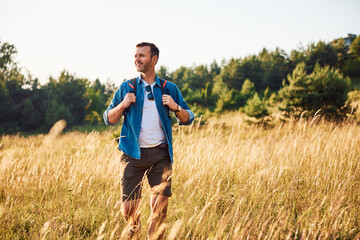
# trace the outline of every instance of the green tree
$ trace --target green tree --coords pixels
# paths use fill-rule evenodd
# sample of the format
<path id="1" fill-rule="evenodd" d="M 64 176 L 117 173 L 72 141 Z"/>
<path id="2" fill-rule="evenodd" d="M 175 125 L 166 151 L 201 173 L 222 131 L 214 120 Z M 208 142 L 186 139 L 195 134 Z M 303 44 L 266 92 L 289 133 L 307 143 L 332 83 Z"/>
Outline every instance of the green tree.
<path id="1" fill-rule="evenodd" d="M 330 68 L 330 66 L 322 67 L 318 64 L 316 65 L 312 74 L 308 75 L 305 69 L 306 68 L 305 63 L 299 63 L 291 75 L 288 75 L 288 80 L 289 84 L 284 86 L 279 92 L 279 95 L 282 100 L 282 105 L 279 109 L 284 111 L 284 115 L 287 116 L 293 115 L 299 117 L 302 112 L 306 111 L 310 114 L 313 115 L 317 110 L 322 109 L 323 113 L 329 118 L 334 117 L 341 117 L 345 115 L 348 110 L 348 107 L 346 102 L 351 80 L 347 77 L 345 77 L 336 69 Z"/>
<path id="2" fill-rule="evenodd" d="M 248 79 L 246 79 L 243 85 L 241 90 L 241 94 L 242 94 L 247 98 L 249 98 L 254 95 L 255 91 L 256 91 L 255 88 L 254 83 L 253 83 Z"/>
<path id="3" fill-rule="evenodd" d="M 337 54 L 337 58 L 338 60 L 336 66 L 336 67 L 341 68 L 343 64 L 345 59 L 346 59 L 348 54 L 347 53 L 348 51 L 343 38 L 338 38 L 340 39 L 336 39 L 331 42 L 331 45 L 335 50 Z"/>
<path id="4" fill-rule="evenodd" d="M 219 96 L 219 98 L 217 100 L 216 105 L 215 112 L 220 113 L 227 110 L 237 110 L 245 104 L 246 100 L 246 98 L 241 94 L 239 90 L 233 89 L 232 89 L 227 92 Z"/>
<path id="5" fill-rule="evenodd" d="M 213 78 L 220 74 L 221 70 L 221 68 L 217 63 L 215 60 L 211 63 L 210 68 L 210 74 L 211 74 Z"/>
<path id="6" fill-rule="evenodd" d="M 304 62 L 306 63 L 308 60 L 308 55 L 306 50 L 303 46 L 299 46 L 297 49 L 291 50 L 291 53 L 289 59 L 288 67 L 289 73 L 291 73 L 299 63 Z"/>
<path id="7" fill-rule="evenodd" d="M 353 41 L 350 46 L 350 51 L 353 55 L 354 54 L 359 57 L 360 55 L 360 35 L 356 37 Z"/>
<path id="8" fill-rule="evenodd" d="M 30 130 L 34 130 L 40 128 L 41 124 L 39 117 L 41 117 L 41 113 L 40 112 L 36 106 L 35 107 L 31 98 L 28 98 L 24 100 L 21 112 L 21 117 L 22 121 L 20 123 L 22 129 L 25 130 L 29 131 Z"/>
<path id="9" fill-rule="evenodd" d="M 31 95 L 31 90 L 23 88 L 28 80 L 20 71 L 14 59 L 14 55 L 17 53 L 16 48 L 12 45 L 8 43 L 2 43 L 0 40 L 0 121 L 1 125 L 0 130 L 1 133 L 10 133 L 19 131 L 22 123 L 21 118 L 20 112 L 25 100 Z"/>
<path id="10" fill-rule="evenodd" d="M 48 100 L 46 107 L 47 107 L 47 113 L 45 119 L 45 123 L 48 125 L 45 127 L 49 128 L 55 124 L 59 120 L 63 119 L 68 123 L 66 124 L 74 125 L 74 120 L 73 115 L 65 104 L 60 104 L 55 98 Z"/>
<path id="11" fill-rule="evenodd" d="M 309 46 L 308 51 L 308 55 L 309 55 L 308 59 L 306 63 L 307 67 L 307 73 L 311 73 L 314 69 L 316 65 L 317 64 L 318 64 L 322 67 L 329 65 L 330 67 L 334 67 L 337 65 L 338 59 L 337 53 L 333 46 L 329 43 L 326 43 L 322 41 L 320 41 L 315 45 L 313 44 Z"/>
<path id="12" fill-rule="evenodd" d="M 51 117 L 46 117 L 47 121 L 46 122 L 47 128 L 53 125 L 55 120 L 53 119 L 60 120 L 56 117 L 62 115 L 60 114 L 64 114 L 64 118 L 67 122 L 69 126 L 74 125 L 81 124 L 85 118 L 86 108 L 89 104 L 89 98 L 86 94 L 86 91 L 89 84 L 87 79 L 81 78 L 77 78 L 76 76 L 65 71 L 62 71 L 58 79 L 50 78 L 48 83 L 44 87 L 46 91 L 47 96 L 46 101 L 51 103 L 48 107 L 47 111 L 47 115 L 51 115 Z M 61 111 L 56 111 L 57 106 L 61 107 Z"/>
<path id="13" fill-rule="evenodd" d="M 85 120 L 91 123 L 92 124 L 101 124 L 102 122 L 102 117 L 101 119 L 102 114 L 108 105 L 109 103 L 109 99 L 112 100 L 112 96 L 114 91 L 116 90 L 113 83 L 107 82 L 106 84 L 102 84 L 99 79 L 97 79 L 89 85 L 86 89 L 85 97 L 89 100 L 88 104 L 85 108 Z"/>
<path id="14" fill-rule="evenodd" d="M 196 91 L 189 90 L 189 92 L 187 92 L 187 100 L 186 98 L 187 103 L 192 104 L 200 105 L 200 106 L 209 108 L 213 107 L 217 99 L 217 97 L 212 94 L 212 85 L 208 82 L 205 87 L 206 88 L 195 90 Z"/>
<path id="15" fill-rule="evenodd" d="M 177 69 L 171 74 L 171 79 L 176 85 L 177 83 L 178 88 L 183 91 L 184 89 L 185 91 L 184 85 L 186 84 L 187 80 L 188 76 L 189 78 L 190 72 L 189 74 L 190 69 L 184 66 L 182 66 Z M 184 94 L 182 95 L 186 96 L 188 95 Z M 187 85 L 187 89 L 189 86 L 190 85 Z"/>
<path id="16" fill-rule="evenodd" d="M 349 76 L 352 78 L 360 78 L 360 56 L 357 57 L 349 58 L 345 60 L 343 65 L 341 69 L 341 71 L 345 74 L 343 75 Z"/>
<path id="17" fill-rule="evenodd" d="M 308 110 L 308 97 L 310 89 L 311 83 L 309 77 L 306 73 L 306 64 L 303 62 L 298 64 L 291 74 L 288 75 L 287 80 L 290 83 L 286 86 L 284 81 L 284 86 L 279 92 L 279 96 L 282 101 L 282 105 L 280 108 L 280 110 L 284 111 L 285 115 L 288 116 L 293 113 L 295 116 L 299 116 L 304 110 Z"/>
<path id="18" fill-rule="evenodd" d="M 222 82 L 230 89 L 236 89 L 241 90 L 241 88 L 245 80 L 244 75 L 242 71 L 241 64 L 241 60 L 239 59 L 235 59 L 233 58 L 224 66 L 219 76 L 220 76 Z"/>
<path id="19" fill-rule="evenodd" d="M 86 107 L 87 112 L 95 111 L 99 113 L 101 113 L 106 107 L 107 96 L 106 94 L 105 85 L 101 84 L 101 82 L 97 79 L 90 85 L 92 86 L 87 87 L 85 97 L 89 99 L 89 103 Z"/>
<path id="20" fill-rule="evenodd" d="M 245 114 L 251 117 L 254 117 L 258 119 L 263 119 L 264 117 L 269 115 L 269 112 L 264 101 L 260 99 L 260 98 L 256 92 L 253 97 L 247 100 L 244 110 Z"/>
<path id="21" fill-rule="evenodd" d="M 192 70 L 191 78 L 188 78 L 187 82 L 189 83 L 190 88 L 199 90 L 205 88 L 207 83 L 213 84 L 212 77 L 212 76 L 208 70 L 208 67 L 205 65 L 200 65 L 198 66 L 193 67 L 193 72 Z"/>
<path id="22" fill-rule="evenodd" d="M 284 50 L 277 48 L 273 52 L 269 51 L 264 48 L 262 52 L 261 51 L 258 57 L 262 64 L 261 67 L 263 72 L 260 76 L 264 79 L 260 80 L 259 78 L 259 82 L 257 85 L 257 90 L 263 90 L 268 87 L 273 90 L 277 90 L 281 88 L 283 79 L 290 73 L 289 64 L 289 60 L 287 55 Z"/>
<path id="23" fill-rule="evenodd" d="M 263 66 L 263 62 L 260 60 L 258 56 L 253 55 L 253 56 L 246 57 L 246 58 L 242 60 L 240 70 L 240 74 L 242 77 L 242 83 L 247 79 L 248 79 L 254 83 L 256 90 L 258 90 L 265 89 L 268 83 L 266 81 L 265 75 L 265 71 Z"/>
<path id="24" fill-rule="evenodd" d="M 171 79 L 171 75 L 168 71 L 168 69 L 164 66 L 160 66 L 159 70 L 156 73 L 158 76 L 159 77 L 166 80 L 170 80 Z"/>
<path id="25" fill-rule="evenodd" d="M 348 110 L 348 105 L 346 104 L 348 93 L 350 89 L 350 77 L 344 77 L 342 73 L 338 69 L 330 68 L 330 66 L 326 66 L 322 68 L 318 65 L 316 65 L 314 71 L 310 76 L 312 84 L 310 89 L 314 94 L 317 98 L 314 102 L 318 103 L 323 110 L 324 113 L 330 116 L 343 116 Z"/>
<path id="26" fill-rule="evenodd" d="M 10 72 L 9 71 L 17 68 L 17 65 L 14 60 L 14 56 L 17 52 L 17 51 L 14 45 L 10 44 L 9 43 L 0 41 L 0 69 L 3 74 L 6 75 Z"/>

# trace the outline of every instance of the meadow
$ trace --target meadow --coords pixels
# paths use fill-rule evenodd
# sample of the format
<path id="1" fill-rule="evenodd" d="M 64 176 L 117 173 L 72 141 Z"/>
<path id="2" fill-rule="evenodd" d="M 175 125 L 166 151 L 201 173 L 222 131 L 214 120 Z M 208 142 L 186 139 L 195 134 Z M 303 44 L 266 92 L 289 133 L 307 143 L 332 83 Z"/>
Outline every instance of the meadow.
<path id="1" fill-rule="evenodd" d="M 173 195 L 170 199 L 166 228 L 167 239 L 360 239 L 360 124 L 349 122 L 338 124 L 325 122 L 320 119 L 291 121 L 269 128 L 246 124 L 240 114 L 230 113 L 220 118 L 208 119 L 208 124 L 200 126 L 196 123 L 188 127 L 173 126 L 174 138 Z M 103 132 L 93 131 L 89 133 L 73 132 L 61 133 L 65 123 L 59 121 L 47 135 L 21 136 L 2 136 L 0 146 L 0 239 L 120 239 L 125 225 L 120 212 L 120 153 L 114 141 L 114 134 L 120 128 L 112 128 Z M 150 214 L 148 185 L 146 183 L 143 192 L 141 239 L 146 239 L 147 222 Z"/>

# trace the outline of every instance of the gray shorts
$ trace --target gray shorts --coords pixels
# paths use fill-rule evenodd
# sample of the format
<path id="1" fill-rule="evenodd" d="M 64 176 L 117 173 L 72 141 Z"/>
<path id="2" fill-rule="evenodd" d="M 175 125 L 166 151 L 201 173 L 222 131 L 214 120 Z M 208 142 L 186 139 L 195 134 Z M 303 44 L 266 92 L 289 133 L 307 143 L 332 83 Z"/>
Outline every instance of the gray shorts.
<path id="1" fill-rule="evenodd" d="M 141 148 L 141 159 L 135 159 L 124 153 L 121 158 L 121 178 L 122 200 L 123 202 L 136 199 L 141 198 L 141 193 L 143 182 L 146 175 L 151 189 L 151 194 L 158 194 L 167 196 L 171 196 L 171 176 L 172 166 L 169 154 L 168 149 L 160 147 L 155 147 L 153 148 Z"/>

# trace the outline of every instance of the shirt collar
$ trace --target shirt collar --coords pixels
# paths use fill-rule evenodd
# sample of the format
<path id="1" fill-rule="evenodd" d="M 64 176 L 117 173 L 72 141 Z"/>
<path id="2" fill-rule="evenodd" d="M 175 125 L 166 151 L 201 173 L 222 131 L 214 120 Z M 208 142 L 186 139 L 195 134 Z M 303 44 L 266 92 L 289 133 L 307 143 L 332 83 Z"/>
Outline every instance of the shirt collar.
<path id="1" fill-rule="evenodd" d="M 156 78 L 155 81 L 158 86 L 161 87 L 161 85 L 159 77 L 158 77 L 156 73 L 155 78 Z M 138 84 L 143 81 L 144 81 L 142 78 L 141 73 L 137 79 Z"/>

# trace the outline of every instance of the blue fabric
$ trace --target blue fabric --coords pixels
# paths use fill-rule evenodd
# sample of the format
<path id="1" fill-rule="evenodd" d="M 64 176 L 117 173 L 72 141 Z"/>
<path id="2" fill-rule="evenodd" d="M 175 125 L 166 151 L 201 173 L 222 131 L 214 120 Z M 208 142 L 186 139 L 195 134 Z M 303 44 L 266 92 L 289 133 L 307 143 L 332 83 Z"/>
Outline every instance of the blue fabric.
<path id="1" fill-rule="evenodd" d="M 124 122 L 121 131 L 120 139 L 118 148 L 126 154 L 136 159 L 140 159 L 141 155 L 139 138 L 142 116 L 142 112 L 144 100 L 143 81 L 140 76 L 136 78 L 137 87 L 136 96 L 136 102 L 130 105 L 130 107 L 123 113 L 124 117 Z M 173 162 L 173 150 L 172 139 L 171 118 L 168 110 L 168 106 L 164 106 L 162 103 L 162 94 L 160 84 L 160 79 L 156 75 L 156 84 L 154 85 L 153 92 L 156 105 L 167 140 L 169 154 L 171 158 L 171 162 Z M 187 122 L 183 123 L 178 120 L 179 125 L 190 125 L 194 119 L 194 115 L 183 98 L 178 88 L 174 83 L 167 81 L 166 87 L 162 89 L 165 94 L 171 95 L 174 101 L 189 113 L 189 119 Z M 111 126 L 117 125 L 108 123 L 108 112 L 122 102 L 128 92 L 133 92 L 133 89 L 129 85 L 130 80 L 129 80 L 122 83 L 115 93 L 109 106 L 103 115 L 104 120 L 106 125 Z"/>

